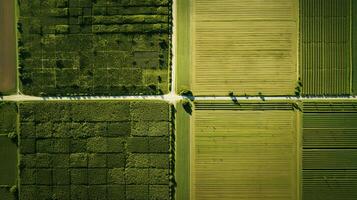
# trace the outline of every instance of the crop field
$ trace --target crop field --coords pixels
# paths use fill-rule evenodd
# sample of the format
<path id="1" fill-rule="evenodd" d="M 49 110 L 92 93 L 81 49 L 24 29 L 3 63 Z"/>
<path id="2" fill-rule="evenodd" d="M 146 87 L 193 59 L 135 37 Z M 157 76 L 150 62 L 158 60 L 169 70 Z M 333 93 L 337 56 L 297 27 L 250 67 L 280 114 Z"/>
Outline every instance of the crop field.
<path id="1" fill-rule="evenodd" d="M 37 199 L 71 199 L 75 200 L 100 199 L 116 200 L 121 199 L 170 199 L 170 144 L 171 128 L 170 107 L 167 103 L 159 101 L 121 101 L 117 102 L 26 102 L 19 104 L 20 113 L 20 199 L 28 200 Z"/>
<path id="2" fill-rule="evenodd" d="M 14 10 L 15 3 L 12 1 L 0 1 L 0 27 L 1 31 L 0 44 L 0 93 L 11 93 L 15 91 L 16 87 L 16 47 L 15 42 L 16 44 L 15 21 L 15 8 Z"/>
<path id="3" fill-rule="evenodd" d="M 168 93 L 169 78 L 171 19 L 171 2 L 167 0 L 134 0 L 130 1 L 100 0 L 53 0 L 45 1 L 37 0 L 31 1 L 19 0 L 19 7 L 20 18 L 18 22 L 18 31 L 21 35 L 19 42 L 20 76 L 23 93 L 34 95 L 101 95 L 156 94 Z"/>
<path id="4" fill-rule="evenodd" d="M 13 196 L 9 190 L 12 186 L 16 184 L 17 176 L 17 150 L 16 141 L 12 141 L 11 138 L 16 132 L 17 112 L 17 108 L 15 103 L 11 102 L 0 102 L 0 164 L 0 195 L 1 199 L 8 200 L 13 200 Z"/>
<path id="5" fill-rule="evenodd" d="M 192 54 L 191 50 L 191 29 L 192 31 L 191 23 L 191 19 L 192 5 L 193 1 L 189 0 L 180 0 L 176 2 L 176 16 L 177 14 L 176 21 L 176 43 L 177 41 L 176 50 L 176 63 L 177 67 L 175 72 L 176 74 L 176 86 L 175 90 L 178 94 L 182 90 L 191 88 L 191 81 L 192 77 L 191 66 L 191 58 Z"/>
<path id="6" fill-rule="evenodd" d="M 350 0 L 311 1 L 307 0 L 300 0 L 300 29 L 300 51 L 301 67 L 302 91 L 304 95 L 347 95 L 351 93 L 351 64 L 350 55 L 351 46 L 350 25 L 351 21 L 350 17 L 351 11 L 350 4 Z"/>
<path id="7" fill-rule="evenodd" d="M 357 200 L 357 36 L 357 0 L 0 0 L 0 200 Z"/>
<path id="8" fill-rule="evenodd" d="M 352 200 L 357 198 L 357 142 L 357 106 L 356 102 L 350 102 L 344 103 L 340 102 L 324 103 L 311 103 L 304 103 L 303 128 L 303 177 L 303 200 L 314 200 L 318 199 L 331 200 Z"/>
<path id="9" fill-rule="evenodd" d="M 186 200 L 190 199 L 190 154 L 191 150 L 190 145 L 190 137 L 191 123 L 190 125 L 191 117 L 184 109 L 179 102 L 176 107 L 177 111 L 175 117 L 175 132 L 175 174 L 176 190 L 176 194 L 175 199 L 180 200 Z"/>
<path id="10" fill-rule="evenodd" d="M 352 71 L 353 71 L 352 75 L 353 81 L 352 79 L 353 85 L 352 83 L 353 94 L 356 95 L 357 93 L 357 73 L 354 72 L 357 72 L 357 41 L 356 37 L 353 37 L 351 38 L 352 42 Z M 352 3 L 352 31 L 351 29 L 352 36 L 356 35 L 357 33 L 357 2 L 355 1 L 350 2 Z"/>
<path id="11" fill-rule="evenodd" d="M 262 103 L 243 103 L 239 106 L 228 102 L 214 103 L 198 102 L 192 115 L 191 149 L 191 199 L 268 199 L 277 200 L 298 199 L 298 179 L 297 172 L 298 166 L 297 131 L 297 113 L 293 108 L 292 104 Z"/>
<path id="12" fill-rule="evenodd" d="M 5 135 L 6 135 L 17 132 L 16 131 L 16 127 L 17 113 L 17 108 L 15 103 L 14 102 L 10 102 L 0 101 L 0 134 Z"/>
<path id="13" fill-rule="evenodd" d="M 3 172 L 9 172 L 7 173 L 0 173 L 0 185 L 3 185 L 12 186 L 16 184 L 17 172 L 16 168 L 17 166 L 17 149 L 16 144 L 11 141 L 8 137 L 7 135 L 0 135 L 0 154 L 2 159 L 2 163 L 0 166 L 0 171 Z"/>
<path id="14" fill-rule="evenodd" d="M 192 92 L 196 95 L 227 95 L 231 91 L 238 95 L 294 95 L 297 79 L 297 32 L 298 28 L 297 1 L 273 0 L 263 1 L 237 0 L 197 0 L 189 2 L 185 12 L 191 13 L 190 21 L 191 31 L 190 42 L 185 42 L 185 34 L 178 35 L 178 46 L 186 43 L 190 44 L 191 57 L 187 58 L 186 54 L 178 55 L 178 60 L 190 60 L 190 72 L 192 79 L 190 84 L 185 84 L 187 77 L 177 77 L 185 81 L 177 80 L 185 85 L 191 85 Z M 182 65 L 177 67 L 187 68 L 186 62 L 181 61 Z"/>

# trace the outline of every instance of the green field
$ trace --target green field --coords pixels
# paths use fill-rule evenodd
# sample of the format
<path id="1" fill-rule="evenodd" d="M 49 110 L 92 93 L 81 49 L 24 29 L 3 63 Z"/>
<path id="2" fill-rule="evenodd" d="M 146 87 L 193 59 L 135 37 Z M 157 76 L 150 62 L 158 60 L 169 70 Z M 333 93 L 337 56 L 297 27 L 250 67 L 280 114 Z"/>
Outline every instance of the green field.
<path id="1" fill-rule="evenodd" d="M 177 184 L 176 189 L 176 199 L 181 200 L 190 199 L 190 151 L 191 153 L 190 144 L 191 123 L 190 116 L 184 109 L 181 102 L 176 105 L 176 114 L 175 119 L 176 119 L 175 123 L 176 127 L 175 132 L 176 132 L 175 137 L 176 144 L 175 147 L 176 151 L 175 156 L 175 180 Z"/>
<path id="2" fill-rule="evenodd" d="M 16 140 L 12 140 L 11 138 L 16 137 L 17 130 L 16 126 L 17 122 L 17 108 L 15 102 L 4 102 L 0 101 L 0 160 L 1 158 L 0 165 L 0 195 L 1 199 L 8 200 L 14 200 L 14 195 L 10 191 L 11 187 L 17 184 L 17 176 L 18 172 L 17 167 L 17 147 Z"/>
<path id="3" fill-rule="evenodd" d="M 170 106 L 164 102 L 158 101 L 118 101 L 113 102 L 25 102 L 20 104 L 20 199 L 28 200 L 37 199 L 111 199 L 115 200 L 122 199 L 170 199 L 171 194 L 170 185 L 170 133 L 171 129 Z"/>
<path id="4" fill-rule="evenodd" d="M 303 86 L 302 89 L 303 95 L 321 96 L 322 95 L 347 95 L 351 94 L 351 72 L 351 36 L 350 27 L 351 19 L 350 17 L 351 13 L 350 0 L 340 0 L 320 1 L 300 0 L 300 66 L 301 70 L 300 74 Z"/>
<path id="5" fill-rule="evenodd" d="M 0 0 L 0 200 L 357 200 L 357 95 L 357 63 L 357 0 L 44 0 Z"/>
<path id="6" fill-rule="evenodd" d="M 308 102 L 304 104 L 303 126 L 303 171 L 303 200 L 314 200 L 318 199 L 331 200 L 351 200 L 357 198 L 357 149 L 357 123 L 357 106 L 356 102 L 331 102 L 327 103 L 313 102 Z"/>
<path id="7" fill-rule="evenodd" d="M 183 1 L 178 4 L 178 27 L 177 37 L 178 51 L 178 89 L 186 88 L 192 90 L 193 94 L 201 96 L 217 95 L 226 96 L 230 91 L 238 95 L 294 95 L 297 82 L 297 48 L 298 28 L 297 1 L 270 0 L 266 1 L 260 0 L 256 1 L 244 0 L 204 0 L 202 1 Z M 186 23 L 186 27 L 181 26 Z"/>
<path id="8" fill-rule="evenodd" d="M 357 73 L 353 73 L 356 72 L 357 72 L 357 40 L 356 36 L 351 38 L 352 42 L 352 74 L 353 82 L 352 86 L 353 94 L 356 95 L 357 93 Z M 357 33 L 357 3 L 356 1 L 352 1 L 352 29 L 351 31 L 352 35 L 356 35 Z"/>
<path id="9" fill-rule="evenodd" d="M 15 143 L 6 135 L 0 135 L 0 156 L 2 164 L 0 166 L 0 177 L 0 188 L 2 184 L 3 185 L 11 186 L 16 185 L 17 173 L 17 147 Z"/>
<path id="10" fill-rule="evenodd" d="M 191 22 L 191 6 L 192 2 L 189 0 L 181 0 L 176 2 L 176 7 L 177 5 L 176 11 L 177 15 L 176 24 L 177 37 L 176 42 L 177 40 L 176 55 L 176 93 L 180 93 L 180 91 L 191 88 L 191 49 L 191 29 L 192 31 Z"/>
<path id="11" fill-rule="evenodd" d="M 16 128 L 17 112 L 17 108 L 16 103 L 12 102 L 0 101 L 0 134 L 3 135 L 11 134 L 16 132 Z"/>
<path id="12" fill-rule="evenodd" d="M 298 199 L 299 184 L 298 171 L 299 164 L 298 151 L 297 113 L 291 104 L 267 103 L 242 103 L 238 105 L 227 102 L 209 102 L 197 102 L 192 117 L 192 127 L 190 143 L 191 155 L 191 199 L 268 199 L 277 200 Z"/>
<path id="13" fill-rule="evenodd" d="M 37 0 L 31 1 L 19 0 L 19 12 L 18 31 L 20 35 L 19 46 L 21 90 L 25 94 L 41 96 L 52 95 L 98 95 L 161 94 L 168 93 L 170 60 L 170 40 L 171 2 L 167 0 L 124 1 L 86 0 L 55 0 L 45 1 Z"/>

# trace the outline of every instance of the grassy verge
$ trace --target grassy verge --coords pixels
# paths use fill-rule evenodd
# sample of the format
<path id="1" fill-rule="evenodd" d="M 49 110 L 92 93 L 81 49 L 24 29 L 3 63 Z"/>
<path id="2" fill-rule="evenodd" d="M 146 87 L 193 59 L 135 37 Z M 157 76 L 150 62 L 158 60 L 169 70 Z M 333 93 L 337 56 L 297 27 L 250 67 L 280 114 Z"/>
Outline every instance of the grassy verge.
<path id="1" fill-rule="evenodd" d="M 191 56 L 190 45 L 191 45 L 190 38 L 190 15 L 191 17 L 190 8 L 190 0 L 182 0 L 177 2 L 177 28 L 176 26 L 177 32 L 177 45 L 176 50 L 177 54 L 176 59 L 176 92 L 179 93 L 183 89 L 190 89 L 190 83 L 191 79 L 190 72 L 191 59 L 190 54 Z"/>
<path id="2" fill-rule="evenodd" d="M 176 116 L 176 124 L 179 124 L 176 127 L 176 174 L 175 174 L 177 186 L 176 191 L 176 200 L 183 200 L 190 199 L 190 144 L 189 134 L 190 132 L 190 116 L 184 109 L 179 102 L 176 107 L 177 111 Z"/>

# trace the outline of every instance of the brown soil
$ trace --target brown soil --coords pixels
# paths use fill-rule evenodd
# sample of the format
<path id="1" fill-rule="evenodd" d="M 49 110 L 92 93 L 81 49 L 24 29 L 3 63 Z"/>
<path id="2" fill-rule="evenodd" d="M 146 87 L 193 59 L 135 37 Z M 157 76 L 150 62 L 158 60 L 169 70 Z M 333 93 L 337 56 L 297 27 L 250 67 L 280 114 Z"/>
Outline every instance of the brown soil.
<path id="1" fill-rule="evenodd" d="M 0 3 L 0 92 L 7 92 L 14 91 L 16 87 L 16 43 L 15 20 L 15 6 L 13 0 L 1 0 Z"/>

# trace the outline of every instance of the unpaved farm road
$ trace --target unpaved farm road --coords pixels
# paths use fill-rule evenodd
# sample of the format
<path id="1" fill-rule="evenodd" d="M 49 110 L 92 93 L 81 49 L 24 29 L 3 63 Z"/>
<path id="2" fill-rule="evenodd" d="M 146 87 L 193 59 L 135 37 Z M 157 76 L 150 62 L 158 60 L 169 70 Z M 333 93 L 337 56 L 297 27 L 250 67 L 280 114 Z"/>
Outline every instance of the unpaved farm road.
<path id="1" fill-rule="evenodd" d="M 16 88 L 16 35 L 15 26 L 15 5 L 13 0 L 0 0 L 0 92 L 8 92 Z"/>

